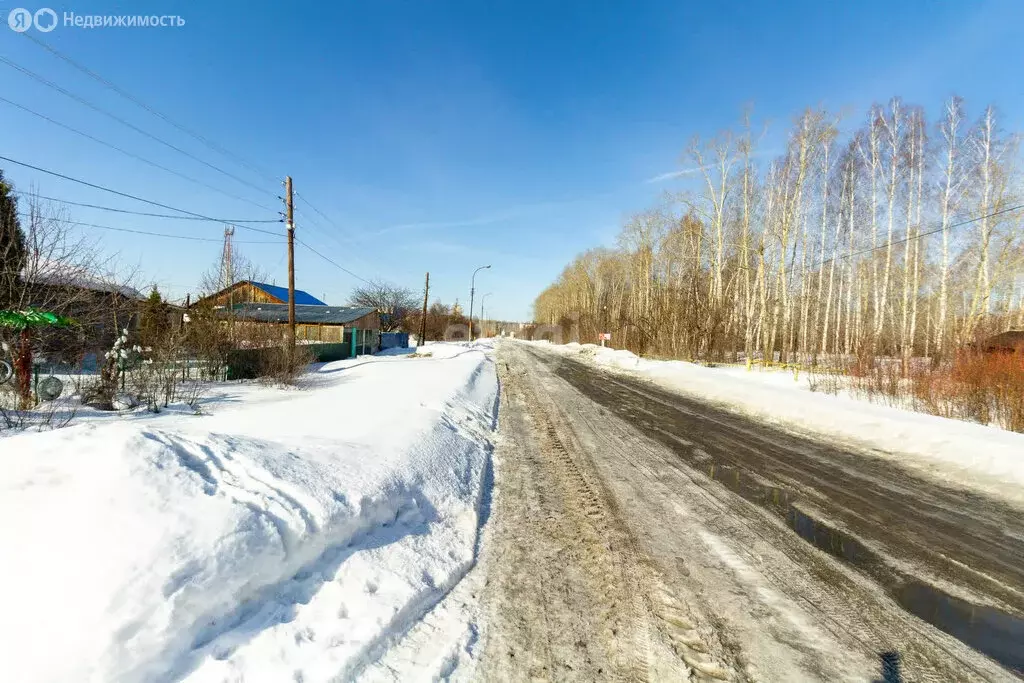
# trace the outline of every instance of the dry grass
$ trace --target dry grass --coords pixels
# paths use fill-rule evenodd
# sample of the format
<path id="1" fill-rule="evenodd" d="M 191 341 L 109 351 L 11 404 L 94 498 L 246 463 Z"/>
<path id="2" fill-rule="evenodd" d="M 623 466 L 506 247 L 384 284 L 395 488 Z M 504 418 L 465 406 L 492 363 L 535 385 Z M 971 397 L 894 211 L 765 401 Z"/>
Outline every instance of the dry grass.
<path id="1" fill-rule="evenodd" d="M 846 386 L 852 394 L 873 402 L 911 409 L 948 418 L 999 426 L 1011 431 L 1024 432 L 1024 353 L 983 353 L 966 349 L 960 351 L 951 361 L 934 366 L 928 363 L 914 363 L 905 375 L 897 359 L 872 359 L 859 356 L 851 361 L 847 370 Z M 837 393 L 831 381 L 813 374 L 809 378 L 813 390 Z"/>
<path id="2" fill-rule="evenodd" d="M 1024 353 L 983 353 L 962 351 L 948 367 L 921 369 L 911 373 L 913 400 L 922 409 L 933 414 L 987 424 L 995 424 L 1012 431 L 1024 432 Z"/>

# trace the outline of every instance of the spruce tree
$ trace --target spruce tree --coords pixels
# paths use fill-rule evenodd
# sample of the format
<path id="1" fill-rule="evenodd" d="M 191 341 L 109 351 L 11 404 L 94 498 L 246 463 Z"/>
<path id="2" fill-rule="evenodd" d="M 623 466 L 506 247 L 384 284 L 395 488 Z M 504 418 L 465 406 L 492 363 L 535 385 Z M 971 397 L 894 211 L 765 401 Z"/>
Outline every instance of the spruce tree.
<path id="1" fill-rule="evenodd" d="M 13 187 L 6 181 L 0 169 L 0 310 L 10 309 L 22 303 L 19 294 L 22 274 L 27 258 L 27 252 L 24 235 L 22 231 L 18 214 L 17 198 L 13 193 Z"/>
<path id="2" fill-rule="evenodd" d="M 157 288 L 154 286 L 147 300 L 143 305 L 140 320 L 140 341 L 144 346 L 159 347 L 165 342 L 170 329 L 170 323 L 168 317 L 168 308 Z"/>

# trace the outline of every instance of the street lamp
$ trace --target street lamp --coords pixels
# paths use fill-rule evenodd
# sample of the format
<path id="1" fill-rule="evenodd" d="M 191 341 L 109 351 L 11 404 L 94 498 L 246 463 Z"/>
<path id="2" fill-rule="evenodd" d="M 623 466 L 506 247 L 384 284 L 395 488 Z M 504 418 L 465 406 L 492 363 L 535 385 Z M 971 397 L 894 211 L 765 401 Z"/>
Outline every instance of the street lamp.
<path id="1" fill-rule="evenodd" d="M 478 272 L 483 269 L 488 269 L 492 267 L 488 265 L 476 268 L 471 279 L 471 301 L 469 321 L 469 342 L 473 341 L 473 330 L 472 326 L 473 322 L 473 311 L 475 287 L 475 277 Z"/>
<path id="2" fill-rule="evenodd" d="M 481 302 L 481 319 L 482 333 L 486 338 L 486 323 L 485 308 L 484 308 L 486 297 L 492 294 L 492 291 L 482 295 Z"/>

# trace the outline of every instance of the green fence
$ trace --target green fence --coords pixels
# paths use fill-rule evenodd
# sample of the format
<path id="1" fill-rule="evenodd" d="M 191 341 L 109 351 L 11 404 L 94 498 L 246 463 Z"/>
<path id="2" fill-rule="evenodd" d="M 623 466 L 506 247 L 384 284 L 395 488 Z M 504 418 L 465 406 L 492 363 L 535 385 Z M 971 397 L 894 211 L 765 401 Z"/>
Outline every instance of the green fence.
<path id="1" fill-rule="evenodd" d="M 309 345 L 314 351 L 316 362 L 329 362 L 349 358 L 351 354 L 351 350 L 349 346 L 344 343 L 319 343 Z"/>
<path id="2" fill-rule="evenodd" d="M 278 356 L 285 353 L 286 349 L 278 347 L 259 349 L 237 349 L 229 352 L 227 360 L 227 379 L 231 380 L 244 379 L 253 379 L 259 376 L 260 368 L 270 364 L 275 360 L 272 356 Z M 305 349 L 313 350 L 314 362 L 329 362 L 349 358 L 351 354 L 351 348 L 349 344 L 343 343 L 318 343 L 305 345 Z"/>

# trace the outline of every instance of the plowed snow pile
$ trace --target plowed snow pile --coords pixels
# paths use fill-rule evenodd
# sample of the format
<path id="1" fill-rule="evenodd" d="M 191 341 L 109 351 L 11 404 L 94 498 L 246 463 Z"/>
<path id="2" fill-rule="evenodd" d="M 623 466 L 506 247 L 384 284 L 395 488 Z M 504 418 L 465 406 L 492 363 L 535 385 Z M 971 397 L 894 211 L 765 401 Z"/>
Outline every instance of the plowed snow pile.
<path id="1" fill-rule="evenodd" d="M 429 358 L 395 356 L 339 362 L 317 368 L 302 391 L 231 385 L 205 416 L 167 415 L 93 422 L 47 433 L 27 433 L 0 440 L 0 606 L 0 678 L 9 681 L 324 681 L 357 677 L 443 597 L 474 564 L 484 488 L 489 485 L 490 439 L 496 417 L 497 384 L 489 347 L 436 344 Z M 436 670 L 448 671 L 470 652 L 476 629 L 463 622 L 434 640 Z"/>

